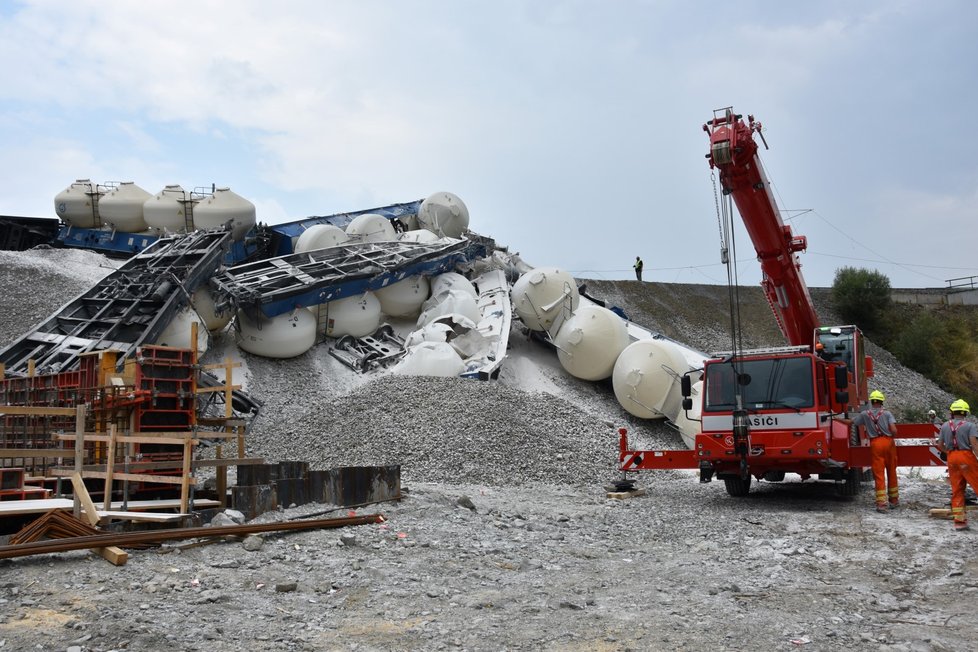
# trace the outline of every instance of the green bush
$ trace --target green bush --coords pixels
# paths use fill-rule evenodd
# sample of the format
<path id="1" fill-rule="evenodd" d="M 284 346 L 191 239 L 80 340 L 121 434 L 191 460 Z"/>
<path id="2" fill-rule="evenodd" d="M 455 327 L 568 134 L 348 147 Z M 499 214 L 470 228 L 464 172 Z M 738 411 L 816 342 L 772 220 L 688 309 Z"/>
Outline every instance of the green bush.
<path id="1" fill-rule="evenodd" d="M 863 331 L 871 333 L 875 331 L 880 323 L 882 315 L 891 303 L 890 291 L 891 287 L 888 277 L 877 271 L 860 268 L 844 267 L 836 271 L 832 292 L 834 306 L 843 319 L 860 327 Z"/>

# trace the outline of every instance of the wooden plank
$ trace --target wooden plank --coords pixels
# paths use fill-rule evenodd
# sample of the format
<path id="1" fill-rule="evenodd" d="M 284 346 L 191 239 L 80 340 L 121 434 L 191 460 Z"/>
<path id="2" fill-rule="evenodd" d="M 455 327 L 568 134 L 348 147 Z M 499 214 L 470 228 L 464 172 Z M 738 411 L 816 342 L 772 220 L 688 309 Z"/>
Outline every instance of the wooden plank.
<path id="1" fill-rule="evenodd" d="M 74 495 L 80 500 L 86 519 L 93 527 L 98 525 L 99 519 L 95 505 L 83 482 L 81 474 L 77 472 L 73 472 L 70 476 L 71 483 L 74 491 Z"/>
<path id="2" fill-rule="evenodd" d="M 176 521 L 184 518 L 188 514 L 180 513 L 176 513 L 164 514 L 152 512 L 99 510 L 99 516 L 103 519 L 110 519 L 125 520 L 145 522 L 158 522 L 162 523 Z"/>
<path id="3" fill-rule="evenodd" d="M 216 363 L 201 365 L 201 369 L 209 370 L 214 369 L 239 368 L 242 366 L 242 362 L 225 362 L 223 363 Z"/>
<path id="4" fill-rule="evenodd" d="M 0 449 L 0 458 L 9 459 L 32 458 L 55 458 L 73 456 L 76 451 L 69 449 L 56 449 L 52 448 L 48 449 L 22 448 L 8 448 L 6 449 Z"/>
<path id="5" fill-rule="evenodd" d="M 80 473 L 84 455 L 85 415 L 85 409 L 84 405 L 79 405 L 76 414 L 76 429 L 74 441 L 75 450 L 74 463 L 75 471 Z M 81 505 L 77 492 L 75 492 L 73 502 L 73 517 L 80 519 L 81 515 Z"/>
<path id="6" fill-rule="evenodd" d="M 182 438 L 166 437 L 134 436 L 125 435 L 115 437 L 115 442 L 132 443 L 157 444 L 163 444 L 184 445 L 186 440 Z M 109 435 L 86 435 L 85 441 L 109 443 Z M 58 434 L 56 438 L 60 440 L 74 439 L 73 435 Z M 195 445 L 200 442 L 195 439 L 190 440 Z"/>
<path id="7" fill-rule="evenodd" d="M 104 498 L 104 503 L 103 508 L 108 509 L 111 503 L 112 487 L 114 469 L 116 440 L 115 426 L 111 424 L 108 427 L 109 433 L 108 452 L 107 450 L 106 474 L 103 492 Z"/>
<path id="8" fill-rule="evenodd" d="M 54 509 L 71 510 L 73 505 L 73 500 L 64 498 L 49 498 L 45 499 L 31 499 L 12 501 L 0 501 L 0 517 L 4 516 L 41 513 Z M 136 511 L 177 509 L 180 501 L 172 499 L 160 499 L 162 500 L 129 501 L 127 506 L 129 511 Z M 210 499 L 194 499 L 193 504 L 193 509 L 206 509 L 220 506 L 219 501 Z M 121 510 L 123 503 L 119 501 L 113 501 L 112 510 Z"/>
<path id="9" fill-rule="evenodd" d="M 41 407 L 25 406 L 14 406 L 4 405 L 0 407 L 0 414 L 9 415 L 46 416 L 71 416 L 77 414 L 77 408 L 70 408 Z"/>
<path id="10" fill-rule="evenodd" d="M 933 508 L 929 510 L 929 514 L 931 517 L 948 519 L 952 519 L 952 513 L 950 508 Z M 978 510 L 978 505 L 966 505 L 965 508 L 967 512 Z"/>
<path id="11" fill-rule="evenodd" d="M 189 437 L 184 445 L 183 456 L 183 461 L 181 483 L 181 495 L 180 497 L 181 503 L 180 512 L 188 512 L 189 490 L 190 484 L 189 480 L 191 476 L 192 449 Z"/>
<path id="12" fill-rule="evenodd" d="M 159 483 L 162 484 L 182 484 L 185 480 L 179 476 L 169 476 L 126 473 L 115 473 L 114 478 L 118 480 L 126 480 Z M 101 471 L 84 471 L 80 473 L 84 478 L 94 479 L 104 479 L 107 474 Z M 70 476 L 75 472 L 67 469 L 59 468 L 55 468 L 51 470 L 52 475 L 61 477 Z M 190 475 L 187 480 L 192 483 L 196 483 L 196 478 Z"/>
<path id="13" fill-rule="evenodd" d="M 196 460 L 192 463 L 193 468 L 206 467 L 224 467 L 234 465 L 244 465 L 265 464 L 265 458 L 222 458 L 220 459 Z"/>
<path id="14" fill-rule="evenodd" d="M 213 387 L 199 387 L 195 390 L 197 394 L 202 394 L 218 392 L 224 392 L 228 386 L 217 386 Z M 230 386 L 230 389 L 235 390 L 240 390 L 243 386 L 235 384 Z"/>

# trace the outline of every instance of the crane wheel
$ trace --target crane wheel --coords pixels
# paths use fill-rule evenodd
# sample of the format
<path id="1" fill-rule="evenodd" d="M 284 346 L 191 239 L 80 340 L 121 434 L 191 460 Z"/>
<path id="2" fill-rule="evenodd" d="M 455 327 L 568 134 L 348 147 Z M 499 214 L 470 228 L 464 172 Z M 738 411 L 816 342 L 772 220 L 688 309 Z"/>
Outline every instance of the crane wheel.
<path id="1" fill-rule="evenodd" d="M 843 481 L 837 484 L 837 492 L 840 497 L 852 497 L 857 496 L 860 490 L 863 473 L 861 469 L 852 468 L 847 470 Z"/>
<path id="2" fill-rule="evenodd" d="M 731 496 L 736 497 L 743 497 L 748 495 L 753 477 L 749 475 L 746 478 L 739 475 L 726 475 L 723 479 L 727 493 Z"/>

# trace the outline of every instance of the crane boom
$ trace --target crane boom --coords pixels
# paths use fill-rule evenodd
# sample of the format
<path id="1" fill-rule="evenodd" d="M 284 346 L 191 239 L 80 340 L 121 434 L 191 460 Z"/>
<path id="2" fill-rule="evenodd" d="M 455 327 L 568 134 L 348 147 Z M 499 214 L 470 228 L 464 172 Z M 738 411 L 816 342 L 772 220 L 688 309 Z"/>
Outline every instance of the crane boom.
<path id="1" fill-rule="evenodd" d="M 807 248 L 806 237 L 793 235 L 791 228 L 782 221 L 757 151 L 758 147 L 753 138 L 754 131 L 762 137 L 761 124 L 748 115 L 748 123 L 728 108 L 720 111 L 702 128 L 710 135 L 710 152 L 708 156 L 711 168 L 718 169 L 723 193 L 732 196 L 754 246 L 762 271 L 762 287 L 783 333 L 791 345 L 812 345 L 814 331 L 820 324 L 801 271 L 797 253 Z"/>

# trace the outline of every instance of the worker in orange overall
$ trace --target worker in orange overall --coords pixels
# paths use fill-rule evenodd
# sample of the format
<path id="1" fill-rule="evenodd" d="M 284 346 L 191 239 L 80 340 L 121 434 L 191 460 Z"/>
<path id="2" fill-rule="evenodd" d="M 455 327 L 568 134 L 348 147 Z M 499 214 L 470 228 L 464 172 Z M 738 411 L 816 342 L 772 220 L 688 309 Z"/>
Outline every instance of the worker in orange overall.
<path id="1" fill-rule="evenodd" d="M 891 412 L 883 408 L 885 397 L 881 391 L 875 389 L 870 395 L 871 408 L 857 415 L 858 422 L 863 425 L 870 440 L 871 464 L 875 481 L 876 501 L 876 511 L 887 512 L 889 508 L 899 507 L 899 490 L 896 472 L 897 462 L 897 452 L 894 440 L 897 430 L 895 419 Z"/>
<path id="2" fill-rule="evenodd" d="M 955 531 L 968 530 L 967 512 L 965 505 L 965 493 L 969 483 L 974 490 L 978 491 L 978 428 L 974 423 L 965 420 L 970 411 L 970 406 L 963 400 L 959 399 L 950 404 L 951 419 L 942 425 L 938 438 L 938 448 L 947 454 L 947 464 L 952 490 L 951 509 Z"/>

